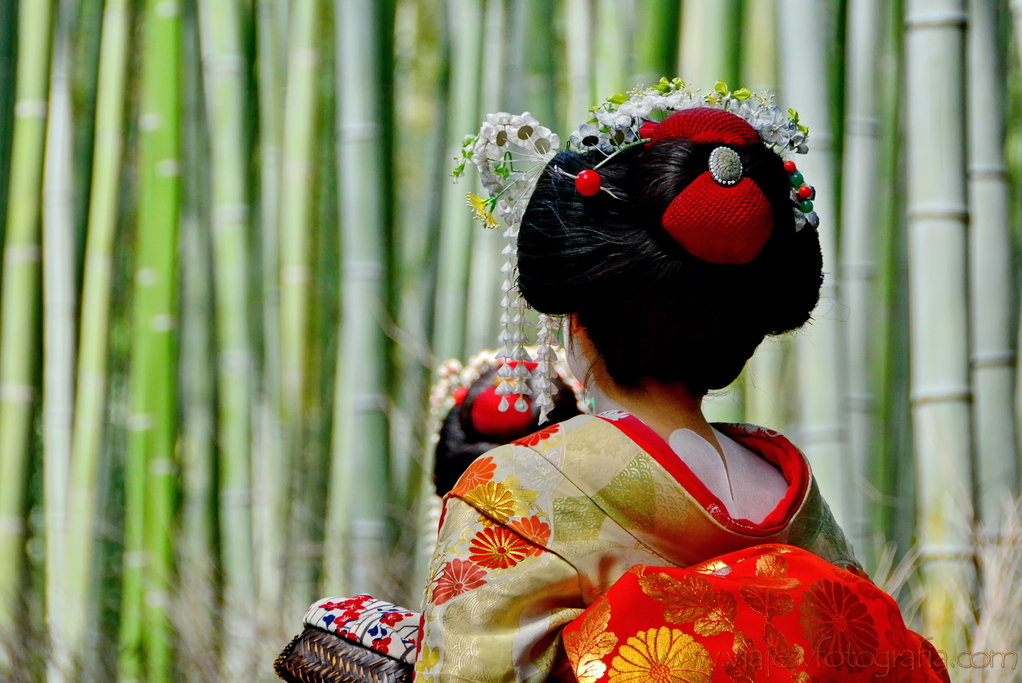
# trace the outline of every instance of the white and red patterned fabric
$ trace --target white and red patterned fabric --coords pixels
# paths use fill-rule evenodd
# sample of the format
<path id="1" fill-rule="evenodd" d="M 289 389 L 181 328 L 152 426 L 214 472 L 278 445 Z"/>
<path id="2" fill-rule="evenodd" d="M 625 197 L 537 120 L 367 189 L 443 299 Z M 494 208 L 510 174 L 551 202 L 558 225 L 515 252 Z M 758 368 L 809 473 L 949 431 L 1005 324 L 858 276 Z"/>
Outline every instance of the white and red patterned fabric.
<path id="1" fill-rule="evenodd" d="M 335 597 L 321 599 L 311 606 L 304 617 L 304 623 L 362 644 L 366 647 L 396 659 L 414 664 L 419 637 L 420 615 L 387 602 L 364 595 L 345 598 Z"/>

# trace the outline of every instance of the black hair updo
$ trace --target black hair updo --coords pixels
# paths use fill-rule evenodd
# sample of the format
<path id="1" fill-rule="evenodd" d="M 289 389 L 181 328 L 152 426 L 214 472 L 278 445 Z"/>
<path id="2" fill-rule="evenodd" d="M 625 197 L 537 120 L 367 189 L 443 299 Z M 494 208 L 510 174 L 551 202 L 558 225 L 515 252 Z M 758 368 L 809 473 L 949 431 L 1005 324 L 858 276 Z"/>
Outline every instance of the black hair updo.
<path id="1" fill-rule="evenodd" d="M 807 323 L 818 300 L 823 279 L 821 250 L 817 232 L 809 227 L 796 232 L 788 176 L 780 157 L 761 143 L 737 148 L 746 175 L 760 188 L 773 209 L 774 227 L 768 242 L 757 257 L 745 265 L 721 265 L 700 260 L 683 249 L 662 226 L 662 216 L 672 200 L 708 168 L 709 155 L 719 144 L 696 143 L 681 138 L 626 149 L 599 169 L 605 191 L 588 197 L 577 192 L 572 177 L 606 159 L 604 152 L 561 151 L 543 170 L 522 221 L 518 241 L 519 290 L 534 309 L 552 315 L 576 314 L 578 323 L 585 329 L 612 380 L 625 387 L 635 387 L 646 377 L 665 384 L 681 382 L 697 394 L 727 386 L 737 377 L 763 337 L 791 331 Z"/>

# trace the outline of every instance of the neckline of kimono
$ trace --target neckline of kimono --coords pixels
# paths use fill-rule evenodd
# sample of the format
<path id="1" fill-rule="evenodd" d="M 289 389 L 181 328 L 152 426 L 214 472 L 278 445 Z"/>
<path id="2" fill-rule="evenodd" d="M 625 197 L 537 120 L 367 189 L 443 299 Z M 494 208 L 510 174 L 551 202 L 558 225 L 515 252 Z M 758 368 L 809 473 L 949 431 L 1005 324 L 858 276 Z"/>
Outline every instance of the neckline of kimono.
<path id="1" fill-rule="evenodd" d="M 626 413 L 612 417 L 597 416 L 615 427 L 638 445 L 674 478 L 706 511 L 716 521 L 727 529 L 753 536 L 771 536 L 783 530 L 790 524 L 809 492 L 810 471 L 805 458 L 792 443 L 780 434 L 749 425 L 720 423 L 712 423 L 713 427 L 778 467 L 788 485 L 785 495 L 775 508 L 759 523 L 731 517 L 723 504 L 698 478 L 662 437 L 634 415 Z"/>

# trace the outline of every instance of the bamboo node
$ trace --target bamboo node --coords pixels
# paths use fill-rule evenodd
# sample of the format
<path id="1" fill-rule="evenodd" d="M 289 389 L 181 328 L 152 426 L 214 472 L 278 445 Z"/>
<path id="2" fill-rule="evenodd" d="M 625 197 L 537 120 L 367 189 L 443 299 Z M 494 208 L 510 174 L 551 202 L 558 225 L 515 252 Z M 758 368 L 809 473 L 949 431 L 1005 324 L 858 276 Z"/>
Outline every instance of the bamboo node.
<path id="1" fill-rule="evenodd" d="M 7 264 L 12 265 L 23 262 L 36 262 L 40 261 L 41 253 L 39 245 L 32 244 L 26 245 L 12 245 L 7 247 L 4 251 L 4 258 Z"/>
<path id="2" fill-rule="evenodd" d="M 25 385 L 6 383 L 0 385 L 0 401 L 18 403 L 30 403 L 34 401 L 36 389 L 29 385 Z"/>
<path id="3" fill-rule="evenodd" d="M 44 100 L 25 100 L 18 102 L 15 106 L 15 118 L 29 119 L 33 118 L 40 119 L 45 119 L 48 112 L 48 103 Z"/>
<path id="4" fill-rule="evenodd" d="M 0 516 L 0 535 L 10 534 L 19 535 L 23 533 L 25 525 L 20 518 L 11 516 Z"/>
<path id="5" fill-rule="evenodd" d="M 156 5 L 155 12 L 156 16 L 160 18 L 170 18 L 178 16 L 180 12 L 180 6 L 178 0 L 164 0 Z"/>
<path id="6" fill-rule="evenodd" d="M 181 162 L 177 159 L 165 159 L 158 162 L 155 167 L 155 172 L 158 177 L 175 177 L 180 175 L 181 169 Z"/>
<path id="7" fill-rule="evenodd" d="M 957 28 L 964 28 L 968 22 L 968 16 L 966 12 L 950 11 L 937 11 L 933 12 L 927 12 L 910 15 L 905 18 L 905 29 L 934 28 L 950 27 Z"/>

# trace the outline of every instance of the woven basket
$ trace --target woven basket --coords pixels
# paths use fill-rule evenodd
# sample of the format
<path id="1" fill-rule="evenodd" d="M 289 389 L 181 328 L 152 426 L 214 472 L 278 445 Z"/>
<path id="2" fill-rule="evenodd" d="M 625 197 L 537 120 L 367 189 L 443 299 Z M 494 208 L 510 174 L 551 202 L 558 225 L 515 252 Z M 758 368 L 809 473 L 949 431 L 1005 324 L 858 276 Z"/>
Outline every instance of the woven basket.
<path id="1" fill-rule="evenodd" d="M 280 678 L 291 683 L 408 683 L 411 679 L 411 665 L 370 649 L 361 644 L 315 627 L 306 625 L 303 632 L 296 636 L 278 657 L 274 664 L 274 669 Z"/>

